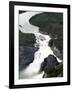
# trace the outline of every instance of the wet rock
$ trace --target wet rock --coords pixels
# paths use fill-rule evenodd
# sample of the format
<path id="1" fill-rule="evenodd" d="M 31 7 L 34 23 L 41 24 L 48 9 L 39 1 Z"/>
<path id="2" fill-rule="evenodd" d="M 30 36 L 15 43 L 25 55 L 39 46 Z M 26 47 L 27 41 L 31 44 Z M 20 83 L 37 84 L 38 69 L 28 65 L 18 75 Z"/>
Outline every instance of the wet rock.
<path id="1" fill-rule="evenodd" d="M 22 46 L 34 47 L 35 41 L 36 43 L 35 35 L 34 34 L 22 33 L 19 29 L 19 45 Z M 18 26 L 22 28 L 22 26 L 20 25 Z"/>
<path id="2" fill-rule="evenodd" d="M 56 56 L 62 60 L 63 60 L 63 51 L 58 49 L 59 48 L 53 47 L 52 48 L 53 52 Z"/>
<path id="3" fill-rule="evenodd" d="M 19 51 L 19 70 L 25 69 L 29 64 L 33 62 L 34 58 L 34 53 L 38 50 L 36 48 L 32 47 L 30 47 L 20 46 Z"/>
<path id="4" fill-rule="evenodd" d="M 54 54 L 56 55 L 57 57 L 60 58 L 61 60 L 63 60 L 63 49 L 62 49 L 62 46 L 61 46 L 62 44 L 59 42 L 58 41 L 60 41 L 60 40 L 57 40 L 57 42 L 56 43 L 54 42 L 56 39 L 52 39 L 49 41 L 49 44 L 48 44 L 51 48 Z M 61 45 L 58 45 L 58 44 L 61 44 Z M 59 43 L 57 44 L 57 42 Z M 57 47 L 60 46 L 60 47 Z M 56 46 L 57 45 L 57 46 Z"/>
<path id="5" fill-rule="evenodd" d="M 40 35 L 39 37 L 41 41 L 44 41 L 46 39 L 44 37 Z"/>
<path id="6" fill-rule="evenodd" d="M 62 63 L 58 65 L 53 69 L 53 71 L 52 72 L 44 73 L 43 78 L 56 77 L 63 77 L 63 64 Z"/>
<path id="7" fill-rule="evenodd" d="M 40 71 L 44 71 L 45 73 L 50 72 L 55 68 L 55 66 L 59 64 L 55 56 L 53 55 L 49 55 L 48 57 L 43 60 L 45 61 L 41 64 L 41 68 Z"/>
<path id="8" fill-rule="evenodd" d="M 49 55 L 48 57 L 44 59 L 44 61 L 41 65 L 40 72 L 44 71 L 44 73 L 43 78 L 54 77 L 62 77 L 63 75 L 63 64 L 62 63 L 58 63 L 58 62 L 55 56 L 53 55 Z"/>

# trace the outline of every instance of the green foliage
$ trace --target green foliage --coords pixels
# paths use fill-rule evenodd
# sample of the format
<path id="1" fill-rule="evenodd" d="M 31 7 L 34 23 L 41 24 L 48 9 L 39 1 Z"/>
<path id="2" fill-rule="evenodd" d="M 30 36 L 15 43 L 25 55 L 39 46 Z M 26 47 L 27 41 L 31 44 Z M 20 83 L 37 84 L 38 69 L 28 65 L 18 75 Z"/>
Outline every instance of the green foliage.
<path id="1" fill-rule="evenodd" d="M 55 69 L 51 72 L 48 72 L 47 77 L 60 77 L 58 76 L 62 77 L 63 75 L 63 64 L 58 64 L 60 65 L 57 65 Z"/>
<path id="2" fill-rule="evenodd" d="M 28 46 L 33 46 L 35 42 L 35 36 L 32 34 L 28 34 L 22 33 L 20 30 L 19 32 L 19 45 Z"/>
<path id="3" fill-rule="evenodd" d="M 63 23 L 62 19 L 63 21 L 62 13 L 55 13 L 47 12 L 43 12 L 45 13 L 38 14 L 34 16 L 30 19 L 30 23 L 40 27 L 41 25 L 41 27 L 47 25 L 51 23 L 57 23 L 62 24 Z"/>

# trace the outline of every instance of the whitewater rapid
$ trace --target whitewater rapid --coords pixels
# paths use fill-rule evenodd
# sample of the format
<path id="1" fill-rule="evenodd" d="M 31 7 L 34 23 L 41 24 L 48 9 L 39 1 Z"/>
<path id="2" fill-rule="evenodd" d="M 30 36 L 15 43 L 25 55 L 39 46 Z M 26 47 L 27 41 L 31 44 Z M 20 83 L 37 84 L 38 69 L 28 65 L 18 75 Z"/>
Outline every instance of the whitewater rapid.
<path id="1" fill-rule="evenodd" d="M 57 59 L 59 63 L 60 62 L 62 61 L 56 57 L 50 47 L 49 48 L 48 44 L 50 40 L 51 39 L 49 35 L 46 35 L 39 32 L 39 27 L 33 25 L 29 23 L 30 17 L 31 19 L 33 15 L 34 17 L 34 15 L 42 13 L 43 12 L 26 12 L 24 13 L 19 15 L 19 30 L 23 33 L 31 33 L 35 35 L 36 39 L 36 44 L 35 42 L 34 46 L 39 48 L 38 51 L 36 51 L 34 55 L 34 59 L 33 63 L 30 64 L 26 69 L 21 71 L 20 74 L 20 79 L 29 78 L 42 78 L 44 72 L 39 73 L 40 68 L 41 64 L 44 60 L 47 56 L 48 58 L 49 53 L 50 54 L 54 55 Z"/>

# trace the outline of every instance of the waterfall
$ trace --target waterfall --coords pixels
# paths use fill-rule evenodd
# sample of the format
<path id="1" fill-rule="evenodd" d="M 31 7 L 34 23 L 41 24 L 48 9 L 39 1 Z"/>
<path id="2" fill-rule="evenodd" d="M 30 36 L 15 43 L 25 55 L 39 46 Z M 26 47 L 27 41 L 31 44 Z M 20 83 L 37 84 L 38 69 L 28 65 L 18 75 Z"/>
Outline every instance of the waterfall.
<path id="1" fill-rule="evenodd" d="M 36 43 L 34 45 L 36 48 L 38 45 L 39 50 L 38 48 L 38 52 L 37 50 L 34 55 L 34 59 L 33 63 L 30 64 L 26 69 L 21 71 L 20 74 L 20 78 L 42 78 L 44 72 L 39 73 L 41 63 L 43 62 L 46 57 L 48 57 L 49 54 L 51 54 L 55 56 L 53 53 L 53 52 L 49 46 L 48 45 L 50 39 L 51 39 L 49 35 L 46 35 L 39 32 L 39 27 L 32 25 L 29 23 L 29 19 L 33 16 L 37 14 L 43 13 L 41 12 L 26 12 L 24 13 L 19 15 L 19 24 L 20 26 L 21 24 L 21 28 L 19 25 L 19 29 L 22 33 L 31 33 L 35 35 L 36 39 Z M 58 59 L 57 57 L 58 62 L 62 62 Z"/>

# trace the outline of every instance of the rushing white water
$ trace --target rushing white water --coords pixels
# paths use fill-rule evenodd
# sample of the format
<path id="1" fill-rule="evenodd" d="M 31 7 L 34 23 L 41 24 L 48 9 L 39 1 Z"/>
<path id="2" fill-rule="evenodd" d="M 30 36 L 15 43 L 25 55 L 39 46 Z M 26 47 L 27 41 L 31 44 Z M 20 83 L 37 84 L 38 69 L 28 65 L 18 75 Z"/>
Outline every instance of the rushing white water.
<path id="1" fill-rule="evenodd" d="M 20 28 L 21 32 L 26 33 L 35 33 L 39 32 L 39 27 L 32 25 L 29 23 L 29 19 L 33 16 L 37 14 L 41 13 L 43 12 L 25 12 L 27 13 L 20 14 L 19 17 L 19 25 L 21 25 L 22 27 L 19 26 L 19 30 Z"/>
<path id="2" fill-rule="evenodd" d="M 33 63 L 30 64 L 26 69 L 21 71 L 20 74 L 20 78 L 42 78 L 43 74 L 43 72 L 41 73 L 39 73 L 41 63 L 44 61 L 44 57 L 45 58 L 50 54 L 54 55 L 55 56 L 53 53 L 53 52 L 49 46 L 48 47 L 48 43 L 51 38 L 50 39 L 49 35 L 46 35 L 39 32 L 39 28 L 36 26 L 32 25 L 29 23 L 29 19 L 33 16 L 37 14 L 41 13 L 43 12 L 26 12 L 24 13 L 19 15 L 19 23 L 20 27 L 19 25 L 19 31 L 20 29 L 22 33 L 33 33 L 35 35 L 36 39 L 35 47 L 38 46 L 39 47 L 38 51 L 36 51 L 34 55 L 34 59 Z M 58 62 L 62 62 L 58 59 L 57 57 Z"/>

